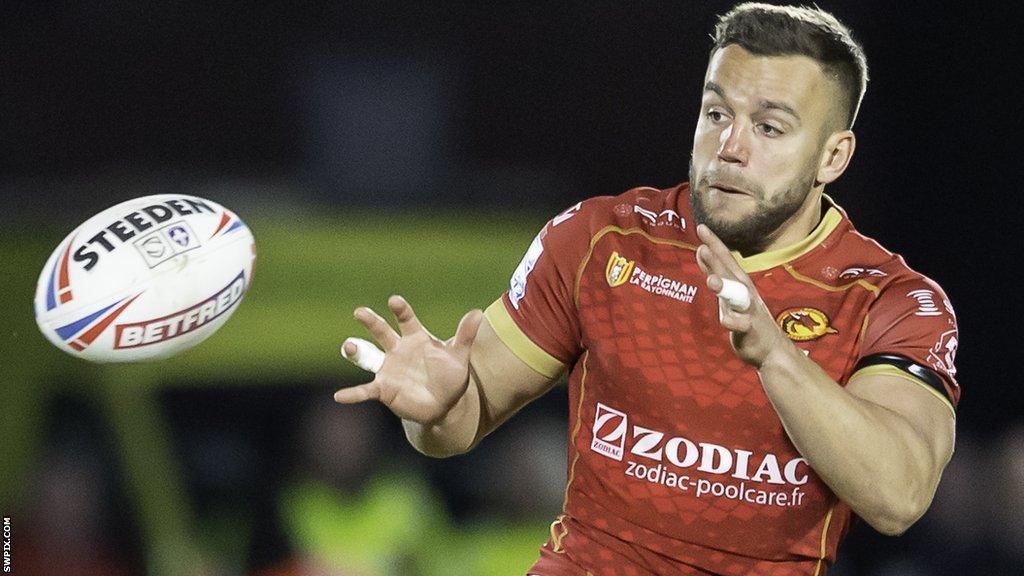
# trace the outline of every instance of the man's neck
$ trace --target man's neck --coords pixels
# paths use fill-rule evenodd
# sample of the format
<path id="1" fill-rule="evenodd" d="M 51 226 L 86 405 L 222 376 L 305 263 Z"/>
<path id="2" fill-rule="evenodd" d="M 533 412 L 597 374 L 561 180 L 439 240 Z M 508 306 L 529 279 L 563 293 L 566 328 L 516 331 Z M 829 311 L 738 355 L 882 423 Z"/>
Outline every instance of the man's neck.
<path id="1" fill-rule="evenodd" d="M 824 212 L 822 204 L 823 200 L 823 187 L 813 189 L 808 195 L 799 211 L 795 214 L 780 227 L 780 231 L 761 252 L 770 252 L 796 244 L 811 234 L 820 222 Z"/>

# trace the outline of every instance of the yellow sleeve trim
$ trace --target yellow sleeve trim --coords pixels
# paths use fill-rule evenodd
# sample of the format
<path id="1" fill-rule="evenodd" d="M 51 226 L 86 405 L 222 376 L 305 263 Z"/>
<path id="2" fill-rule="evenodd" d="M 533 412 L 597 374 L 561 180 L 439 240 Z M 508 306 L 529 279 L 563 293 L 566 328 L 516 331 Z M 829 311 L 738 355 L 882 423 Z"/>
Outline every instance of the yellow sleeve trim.
<path id="1" fill-rule="evenodd" d="M 955 419 L 956 413 L 954 408 L 948 398 L 921 380 L 894 366 L 885 364 L 878 364 L 865 367 L 857 371 L 850 377 L 849 382 L 860 376 L 879 375 L 883 375 L 899 377 L 917 384 L 929 392 L 944 403 Z"/>
<path id="2" fill-rule="evenodd" d="M 544 376 L 553 379 L 560 375 L 564 368 L 564 364 L 559 360 L 546 352 L 525 335 L 509 314 L 501 298 L 499 298 L 486 309 L 485 316 L 500 339 L 515 355 L 534 370 Z"/>

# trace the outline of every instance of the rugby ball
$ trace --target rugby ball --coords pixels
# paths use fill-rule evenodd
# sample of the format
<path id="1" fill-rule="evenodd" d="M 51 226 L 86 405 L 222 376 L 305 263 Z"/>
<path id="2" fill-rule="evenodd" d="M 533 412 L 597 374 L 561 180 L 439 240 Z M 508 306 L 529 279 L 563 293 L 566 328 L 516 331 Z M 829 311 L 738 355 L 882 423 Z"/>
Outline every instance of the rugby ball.
<path id="1" fill-rule="evenodd" d="M 212 201 L 188 195 L 164 194 L 136 198 L 106 209 L 78 226 L 56 247 L 43 268 L 37 284 L 34 303 L 36 321 L 44 336 L 57 347 L 72 355 L 95 362 L 134 362 L 167 358 L 203 342 L 228 320 L 251 285 L 256 246 L 251 231 L 235 213 Z"/>

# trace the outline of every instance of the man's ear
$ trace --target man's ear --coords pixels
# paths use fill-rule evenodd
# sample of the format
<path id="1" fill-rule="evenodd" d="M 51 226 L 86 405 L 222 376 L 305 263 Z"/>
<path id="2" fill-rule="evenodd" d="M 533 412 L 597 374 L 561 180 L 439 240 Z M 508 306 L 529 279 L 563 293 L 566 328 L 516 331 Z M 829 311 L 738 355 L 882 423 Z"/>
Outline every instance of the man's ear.
<path id="1" fill-rule="evenodd" d="M 815 182 L 820 185 L 830 183 L 839 178 L 848 166 L 856 148 L 856 138 L 852 130 L 842 130 L 831 134 L 825 143 L 819 163 Z"/>

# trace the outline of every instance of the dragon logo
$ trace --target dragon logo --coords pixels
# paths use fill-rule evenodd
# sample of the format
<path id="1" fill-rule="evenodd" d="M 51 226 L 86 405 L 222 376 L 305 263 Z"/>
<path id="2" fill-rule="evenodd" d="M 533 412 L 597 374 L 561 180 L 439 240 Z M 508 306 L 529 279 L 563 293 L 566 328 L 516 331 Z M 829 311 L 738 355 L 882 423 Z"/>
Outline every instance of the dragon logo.
<path id="1" fill-rule="evenodd" d="M 825 313 L 815 308 L 801 307 L 788 309 L 777 316 L 777 323 L 789 338 L 795 341 L 808 341 L 816 339 L 828 334 L 833 334 L 838 332 L 829 325 L 829 318 Z"/>

